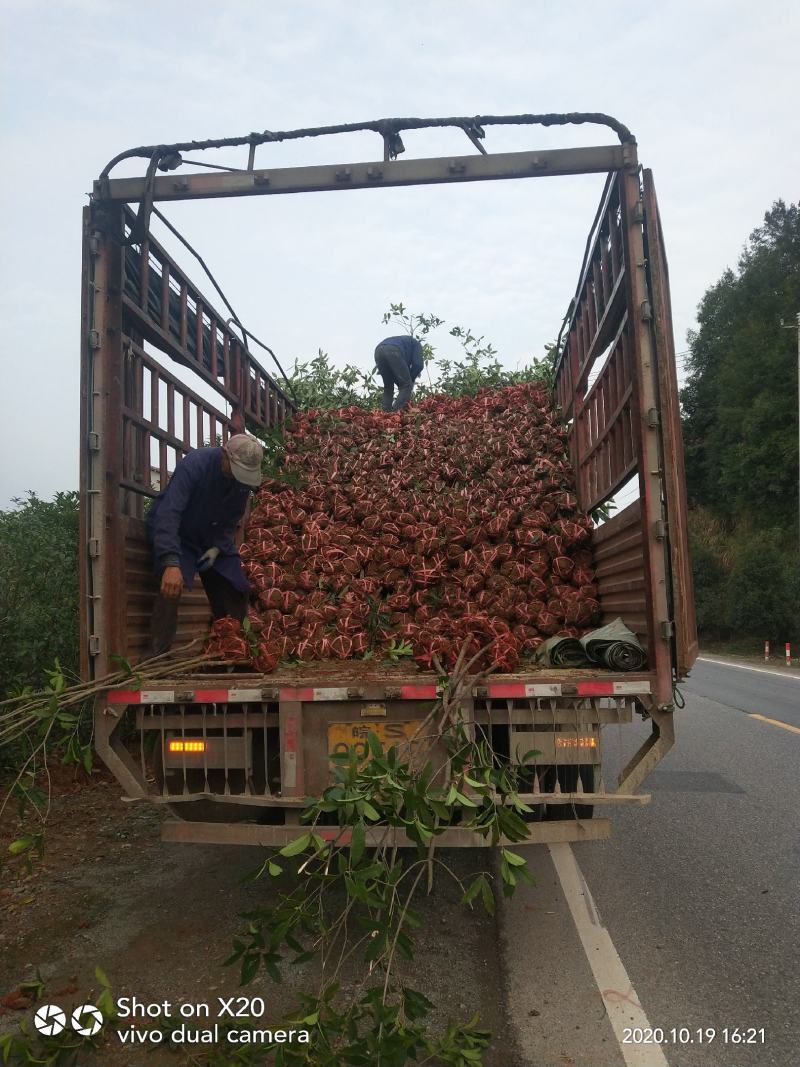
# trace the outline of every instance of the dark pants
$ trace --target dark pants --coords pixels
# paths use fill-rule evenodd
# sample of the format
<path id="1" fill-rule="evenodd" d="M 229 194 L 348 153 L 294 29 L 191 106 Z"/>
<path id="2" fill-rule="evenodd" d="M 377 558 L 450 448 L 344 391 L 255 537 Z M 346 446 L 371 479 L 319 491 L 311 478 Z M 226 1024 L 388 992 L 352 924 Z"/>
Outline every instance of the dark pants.
<path id="1" fill-rule="evenodd" d="M 248 595 L 234 587 L 230 581 L 212 569 L 201 573 L 200 577 L 209 602 L 214 619 L 229 617 L 242 621 L 246 616 L 248 604 Z M 169 650 L 175 638 L 177 629 L 180 598 L 166 598 L 159 592 L 156 598 L 151 623 L 151 655 L 158 655 Z"/>
<path id="2" fill-rule="evenodd" d="M 410 370 L 401 350 L 394 345 L 388 345 L 380 344 L 375 351 L 375 363 L 383 382 L 382 411 L 399 411 L 407 405 L 410 399 L 413 388 L 413 381 L 411 377 Z M 393 403 L 394 390 L 395 384 L 398 388 L 398 394 Z"/>

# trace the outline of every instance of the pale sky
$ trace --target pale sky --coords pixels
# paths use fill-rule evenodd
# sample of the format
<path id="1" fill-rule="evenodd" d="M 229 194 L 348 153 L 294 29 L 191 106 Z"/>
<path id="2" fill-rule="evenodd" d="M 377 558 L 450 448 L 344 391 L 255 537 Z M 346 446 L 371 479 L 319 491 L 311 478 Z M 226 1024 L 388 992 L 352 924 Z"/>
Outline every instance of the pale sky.
<path id="1" fill-rule="evenodd" d="M 572 2 L 505 0 L 281 0 L 158 0 L 2 0 L 2 185 L 0 293 L 3 327 L 3 454 L 0 507 L 31 488 L 42 495 L 76 487 L 79 443 L 80 214 L 93 180 L 111 157 L 127 147 L 398 116 L 433 116 L 598 110 L 616 116 L 638 136 L 640 162 L 654 170 L 670 265 L 677 348 L 682 352 L 701 294 L 736 260 L 747 236 L 775 199 L 800 197 L 798 131 L 800 5 L 790 2 Z M 585 239 L 602 186 L 601 175 L 451 186 L 168 204 L 161 207 L 206 259 L 246 326 L 272 346 L 285 366 L 325 349 L 335 361 L 372 366 L 372 351 L 385 332 L 380 318 L 393 300 L 486 335 L 510 368 L 540 353 L 556 333 L 576 284 Z M 381 159 L 380 139 L 367 134 L 260 148 L 258 167 Z M 616 136 L 597 127 L 487 129 L 488 151 L 615 143 Z M 462 133 L 405 133 L 406 158 L 471 152 Z M 202 290 L 209 287 L 183 251 L 178 258 Z M 212 160 L 245 166 L 246 149 Z M 454 343 L 441 331 L 440 351 L 454 356 Z M 140 160 L 117 175 L 144 171 Z"/>

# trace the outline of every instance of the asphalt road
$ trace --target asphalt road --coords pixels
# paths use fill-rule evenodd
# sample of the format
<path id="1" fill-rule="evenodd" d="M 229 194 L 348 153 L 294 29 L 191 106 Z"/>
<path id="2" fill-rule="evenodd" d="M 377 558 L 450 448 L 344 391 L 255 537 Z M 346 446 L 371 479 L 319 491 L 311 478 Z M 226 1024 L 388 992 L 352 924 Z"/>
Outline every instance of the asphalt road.
<path id="1" fill-rule="evenodd" d="M 696 664 L 687 687 L 689 693 L 709 698 L 731 709 L 764 715 L 800 728 L 800 673 L 782 674 L 768 668 L 762 668 L 744 664 L 731 666 L 718 660 L 705 657 Z"/>
<path id="2" fill-rule="evenodd" d="M 412 980 L 436 1003 L 435 1027 L 478 1010 L 495 1037 L 485 1067 L 707 1067 L 798 1067 L 800 1057 L 800 921 L 798 914 L 800 711 L 800 680 L 700 661 L 685 689 L 686 707 L 676 713 L 677 745 L 645 784 L 653 803 L 614 811 L 610 842 L 526 849 L 537 885 L 520 889 L 490 920 L 478 906 L 471 915 L 458 905 L 460 891 L 452 878 L 442 878 L 425 902 Z M 240 881 L 258 860 L 258 849 L 166 845 L 157 840 L 161 814 L 148 807 L 119 804 L 117 783 L 101 778 L 89 789 L 65 792 L 56 806 L 52 848 L 30 876 L 21 869 L 0 888 L 0 999 L 39 967 L 50 997 L 64 1008 L 93 1001 L 96 963 L 105 968 L 118 995 L 200 1002 L 237 991 L 237 975 L 220 965 L 241 925 L 241 914 L 272 898 L 269 884 Z M 606 783 L 649 731 L 646 722 L 604 730 Z M 278 987 L 261 975 L 248 990 L 265 996 L 276 1019 L 293 1003 L 300 975 Z M 633 1025 L 643 1018 L 669 1039 L 662 1049 L 640 1043 L 620 1047 L 619 1021 Z M 157 1055 L 134 1056 L 111 1037 L 100 1049 L 102 1067 L 156 1067 Z M 464 882 L 491 859 L 485 852 L 443 851 L 440 856 Z M 763 1044 L 733 1044 L 732 1038 L 749 1027 L 766 1032 Z M 0 1012 L 0 1031 L 16 1026 L 16 1012 Z M 686 1044 L 675 1044 L 670 1030 L 688 1029 Z M 568 898 L 564 872 L 578 862 Z M 698 1031 L 715 1030 L 715 1040 L 700 1042 Z"/>
<path id="3" fill-rule="evenodd" d="M 669 1067 L 796 1067 L 800 1060 L 800 928 L 798 909 L 800 733 L 751 717 L 752 713 L 800 727 L 800 680 L 715 663 L 699 662 L 684 688 L 686 707 L 676 713 L 676 746 L 642 787 L 653 794 L 649 807 L 617 811 L 610 842 L 572 846 L 599 913 L 631 981 L 631 1001 L 638 999 L 652 1027 L 690 1030 L 688 1043 L 670 1041 L 662 1047 Z M 631 1063 L 624 1059 L 564 903 L 550 856 L 532 849 L 539 885 L 511 903 L 506 913 L 505 934 L 509 974 L 509 1009 L 519 1035 L 519 1067 L 572 1064 L 593 1067 Z M 606 731 L 603 747 L 612 764 L 620 761 L 648 731 L 644 725 Z M 765 1029 L 764 1043 L 734 1044 L 734 1029 Z M 713 1042 L 700 1042 L 698 1030 L 715 1029 Z M 636 1062 L 662 1064 L 656 1051 Z"/>

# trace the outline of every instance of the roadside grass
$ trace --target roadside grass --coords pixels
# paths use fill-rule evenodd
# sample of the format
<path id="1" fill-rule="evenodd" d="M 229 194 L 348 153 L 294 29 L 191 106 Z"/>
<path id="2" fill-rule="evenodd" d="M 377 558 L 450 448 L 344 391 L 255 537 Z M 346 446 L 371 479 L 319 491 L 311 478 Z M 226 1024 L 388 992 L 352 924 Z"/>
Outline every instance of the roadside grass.
<path id="1" fill-rule="evenodd" d="M 738 641 L 729 641 L 725 642 L 706 640 L 701 643 L 700 654 L 740 661 L 749 665 L 759 666 L 773 670 L 778 670 L 793 674 L 800 674 L 800 645 L 791 647 L 792 667 L 786 667 L 785 648 L 783 644 L 771 645 L 769 659 L 765 661 L 763 642 L 759 644 L 751 639 L 743 639 Z"/>

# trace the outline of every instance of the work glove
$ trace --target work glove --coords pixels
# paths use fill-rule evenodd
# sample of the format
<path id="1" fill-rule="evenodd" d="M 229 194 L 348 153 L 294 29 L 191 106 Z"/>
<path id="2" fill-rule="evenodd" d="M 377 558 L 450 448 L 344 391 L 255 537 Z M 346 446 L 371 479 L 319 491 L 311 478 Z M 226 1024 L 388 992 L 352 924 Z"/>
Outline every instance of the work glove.
<path id="1" fill-rule="evenodd" d="M 198 572 L 202 573 L 212 568 L 220 552 L 220 549 L 216 547 L 212 547 L 205 552 L 200 558 L 198 562 Z"/>

